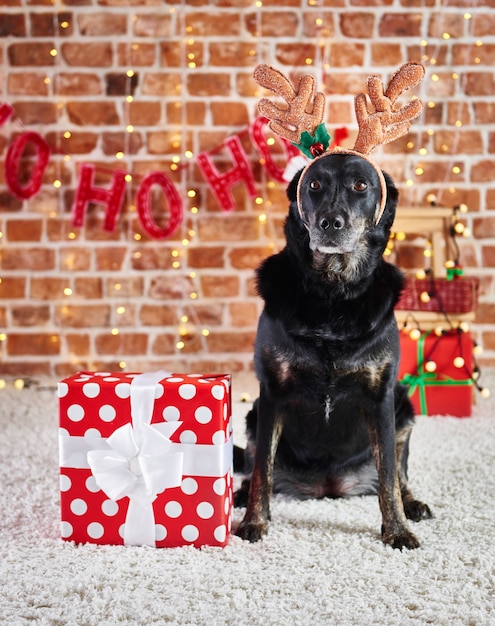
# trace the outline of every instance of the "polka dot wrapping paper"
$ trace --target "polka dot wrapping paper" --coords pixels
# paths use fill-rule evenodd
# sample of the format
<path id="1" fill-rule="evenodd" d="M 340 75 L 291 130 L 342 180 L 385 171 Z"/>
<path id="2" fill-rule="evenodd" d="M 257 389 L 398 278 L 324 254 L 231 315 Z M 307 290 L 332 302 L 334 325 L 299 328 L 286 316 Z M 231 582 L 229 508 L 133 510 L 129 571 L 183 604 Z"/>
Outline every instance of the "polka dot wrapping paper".
<path id="1" fill-rule="evenodd" d="M 231 380 L 228 374 L 198 375 L 158 372 L 150 374 L 98 372 L 79 372 L 58 383 L 60 439 L 61 534 L 64 540 L 85 543 L 124 545 L 152 545 L 157 547 L 196 546 L 225 546 L 229 538 L 232 515 L 232 461 Z"/>

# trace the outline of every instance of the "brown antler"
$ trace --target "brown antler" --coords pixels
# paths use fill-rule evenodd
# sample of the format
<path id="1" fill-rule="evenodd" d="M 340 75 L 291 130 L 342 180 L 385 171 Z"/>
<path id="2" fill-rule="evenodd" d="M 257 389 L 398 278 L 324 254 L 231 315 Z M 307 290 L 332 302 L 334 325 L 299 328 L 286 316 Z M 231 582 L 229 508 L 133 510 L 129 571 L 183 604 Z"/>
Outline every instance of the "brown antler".
<path id="1" fill-rule="evenodd" d="M 423 108 L 422 102 L 416 98 L 400 109 L 394 110 L 393 106 L 401 93 L 417 85 L 423 79 L 425 71 L 423 66 L 418 63 L 406 63 L 398 69 L 391 79 L 385 91 L 383 89 L 383 84 L 379 76 L 373 75 L 368 78 L 368 92 L 371 103 L 375 109 L 373 113 L 368 112 L 365 94 L 358 94 L 355 98 L 355 111 L 359 129 L 354 150 L 363 154 L 369 154 L 376 146 L 390 142 L 402 136 L 408 132 L 412 120 L 421 114 Z"/>
<path id="2" fill-rule="evenodd" d="M 255 79 L 259 84 L 280 96 L 286 101 L 288 108 L 282 108 L 265 98 L 261 99 L 258 106 L 260 112 L 270 120 L 269 127 L 277 134 L 294 143 L 299 143 L 301 135 L 305 130 L 314 135 L 315 130 L 323 121 L 325 102 L 325 95 L 321 92 L 315 93 L 315 80 L 313 76 L 307 75 L 300 78 L 297 90 L 285 75 L 268 65 L 260 64 L 255 69 L 253 75 Z"/>

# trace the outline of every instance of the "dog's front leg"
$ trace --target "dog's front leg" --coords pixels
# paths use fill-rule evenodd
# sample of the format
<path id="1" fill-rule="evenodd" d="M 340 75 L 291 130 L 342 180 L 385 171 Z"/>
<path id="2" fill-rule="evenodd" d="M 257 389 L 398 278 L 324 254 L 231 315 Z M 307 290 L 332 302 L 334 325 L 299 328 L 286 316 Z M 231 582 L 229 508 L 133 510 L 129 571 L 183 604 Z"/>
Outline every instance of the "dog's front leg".
<path id="1" fill-rule="evenodd" d="M 379 483 L 378 490 L 379 503 L 382 515 L 382 538 L 384 543 L 400 549 L 404 548 L 413 549 L 419 547 L 419 542 L 414 534 L 409 530 L 403 506 L 396 461 L 395 440 L 395 427 L 393 398 L 380 407 L 376 414 L 367 416 L 367 423 L 370 442 L 377 469 Z"/>
<path id="2" fill-rule="evenodd" d="M 258 407 L 256 446 L 253 468 L 245 517 L 240 524 L 236 534 L 246 540 L 253 542 L 260 540 L 267 532 L 270 518 L 270 501 L 273 484 L 273 470 L 274 460 L 283 425 L 283 416 L 277 409 L 277 403 L 273 401 L 266 392 L 261 389 Z"/>

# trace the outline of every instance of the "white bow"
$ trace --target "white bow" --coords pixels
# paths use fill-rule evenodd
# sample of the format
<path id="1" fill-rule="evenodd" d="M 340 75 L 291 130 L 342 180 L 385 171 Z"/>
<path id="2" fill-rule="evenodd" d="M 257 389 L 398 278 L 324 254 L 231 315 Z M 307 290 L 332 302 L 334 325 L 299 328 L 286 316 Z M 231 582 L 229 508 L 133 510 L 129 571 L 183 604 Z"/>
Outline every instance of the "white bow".
<path id="1" fill-rule="evenodd" d="M 124 544 L 129 545 L 148 545 L 155 546 L 155 530 L 152 503 L 164 489 L 179 486 L 182 480 L 183 468 L 183 452 L 171 453 L 172 443 L 169 438 L 180 426 L 180 422 L 166 422 L 150 425 L 155 397 L 155 391 L 157 383 L 169 374 L 165 372 L 157 372 L 150 374 L 143 374 L 134 378 L 131 384 L 131 408 L 132 424 L 127 424 L 117 429 L 107 440 L 110 450 L 92 450 L 87 453 L 87 460 L 97 484 L 110 499 L 118 500 L 126 495 L 130 500 L 124 528 Z"/>

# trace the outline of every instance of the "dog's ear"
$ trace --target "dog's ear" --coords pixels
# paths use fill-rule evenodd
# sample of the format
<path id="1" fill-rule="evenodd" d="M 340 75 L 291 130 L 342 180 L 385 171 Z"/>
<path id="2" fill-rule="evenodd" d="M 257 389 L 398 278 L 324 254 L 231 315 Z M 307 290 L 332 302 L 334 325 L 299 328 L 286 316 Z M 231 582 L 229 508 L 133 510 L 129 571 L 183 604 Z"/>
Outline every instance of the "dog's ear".
<path id="1" fill-rule="evenodd" d="M 297 190 L 298 184 L 304 168 L 301 168 L 294 176 L 287 188 L 286 191 L 287 196 L 290 202 L 297 202 Z"/>
<path id="2" fill-rule="evenodd" d="M 384 225 L 383 226 L 386 230 L 390 230 L 394 221 L 399 197 L 399 192 L 392 179 L 387 173 L 382 171 L 386 183 L 387 193 L 387 198 L 384 213 L 379 223 Z"/>

